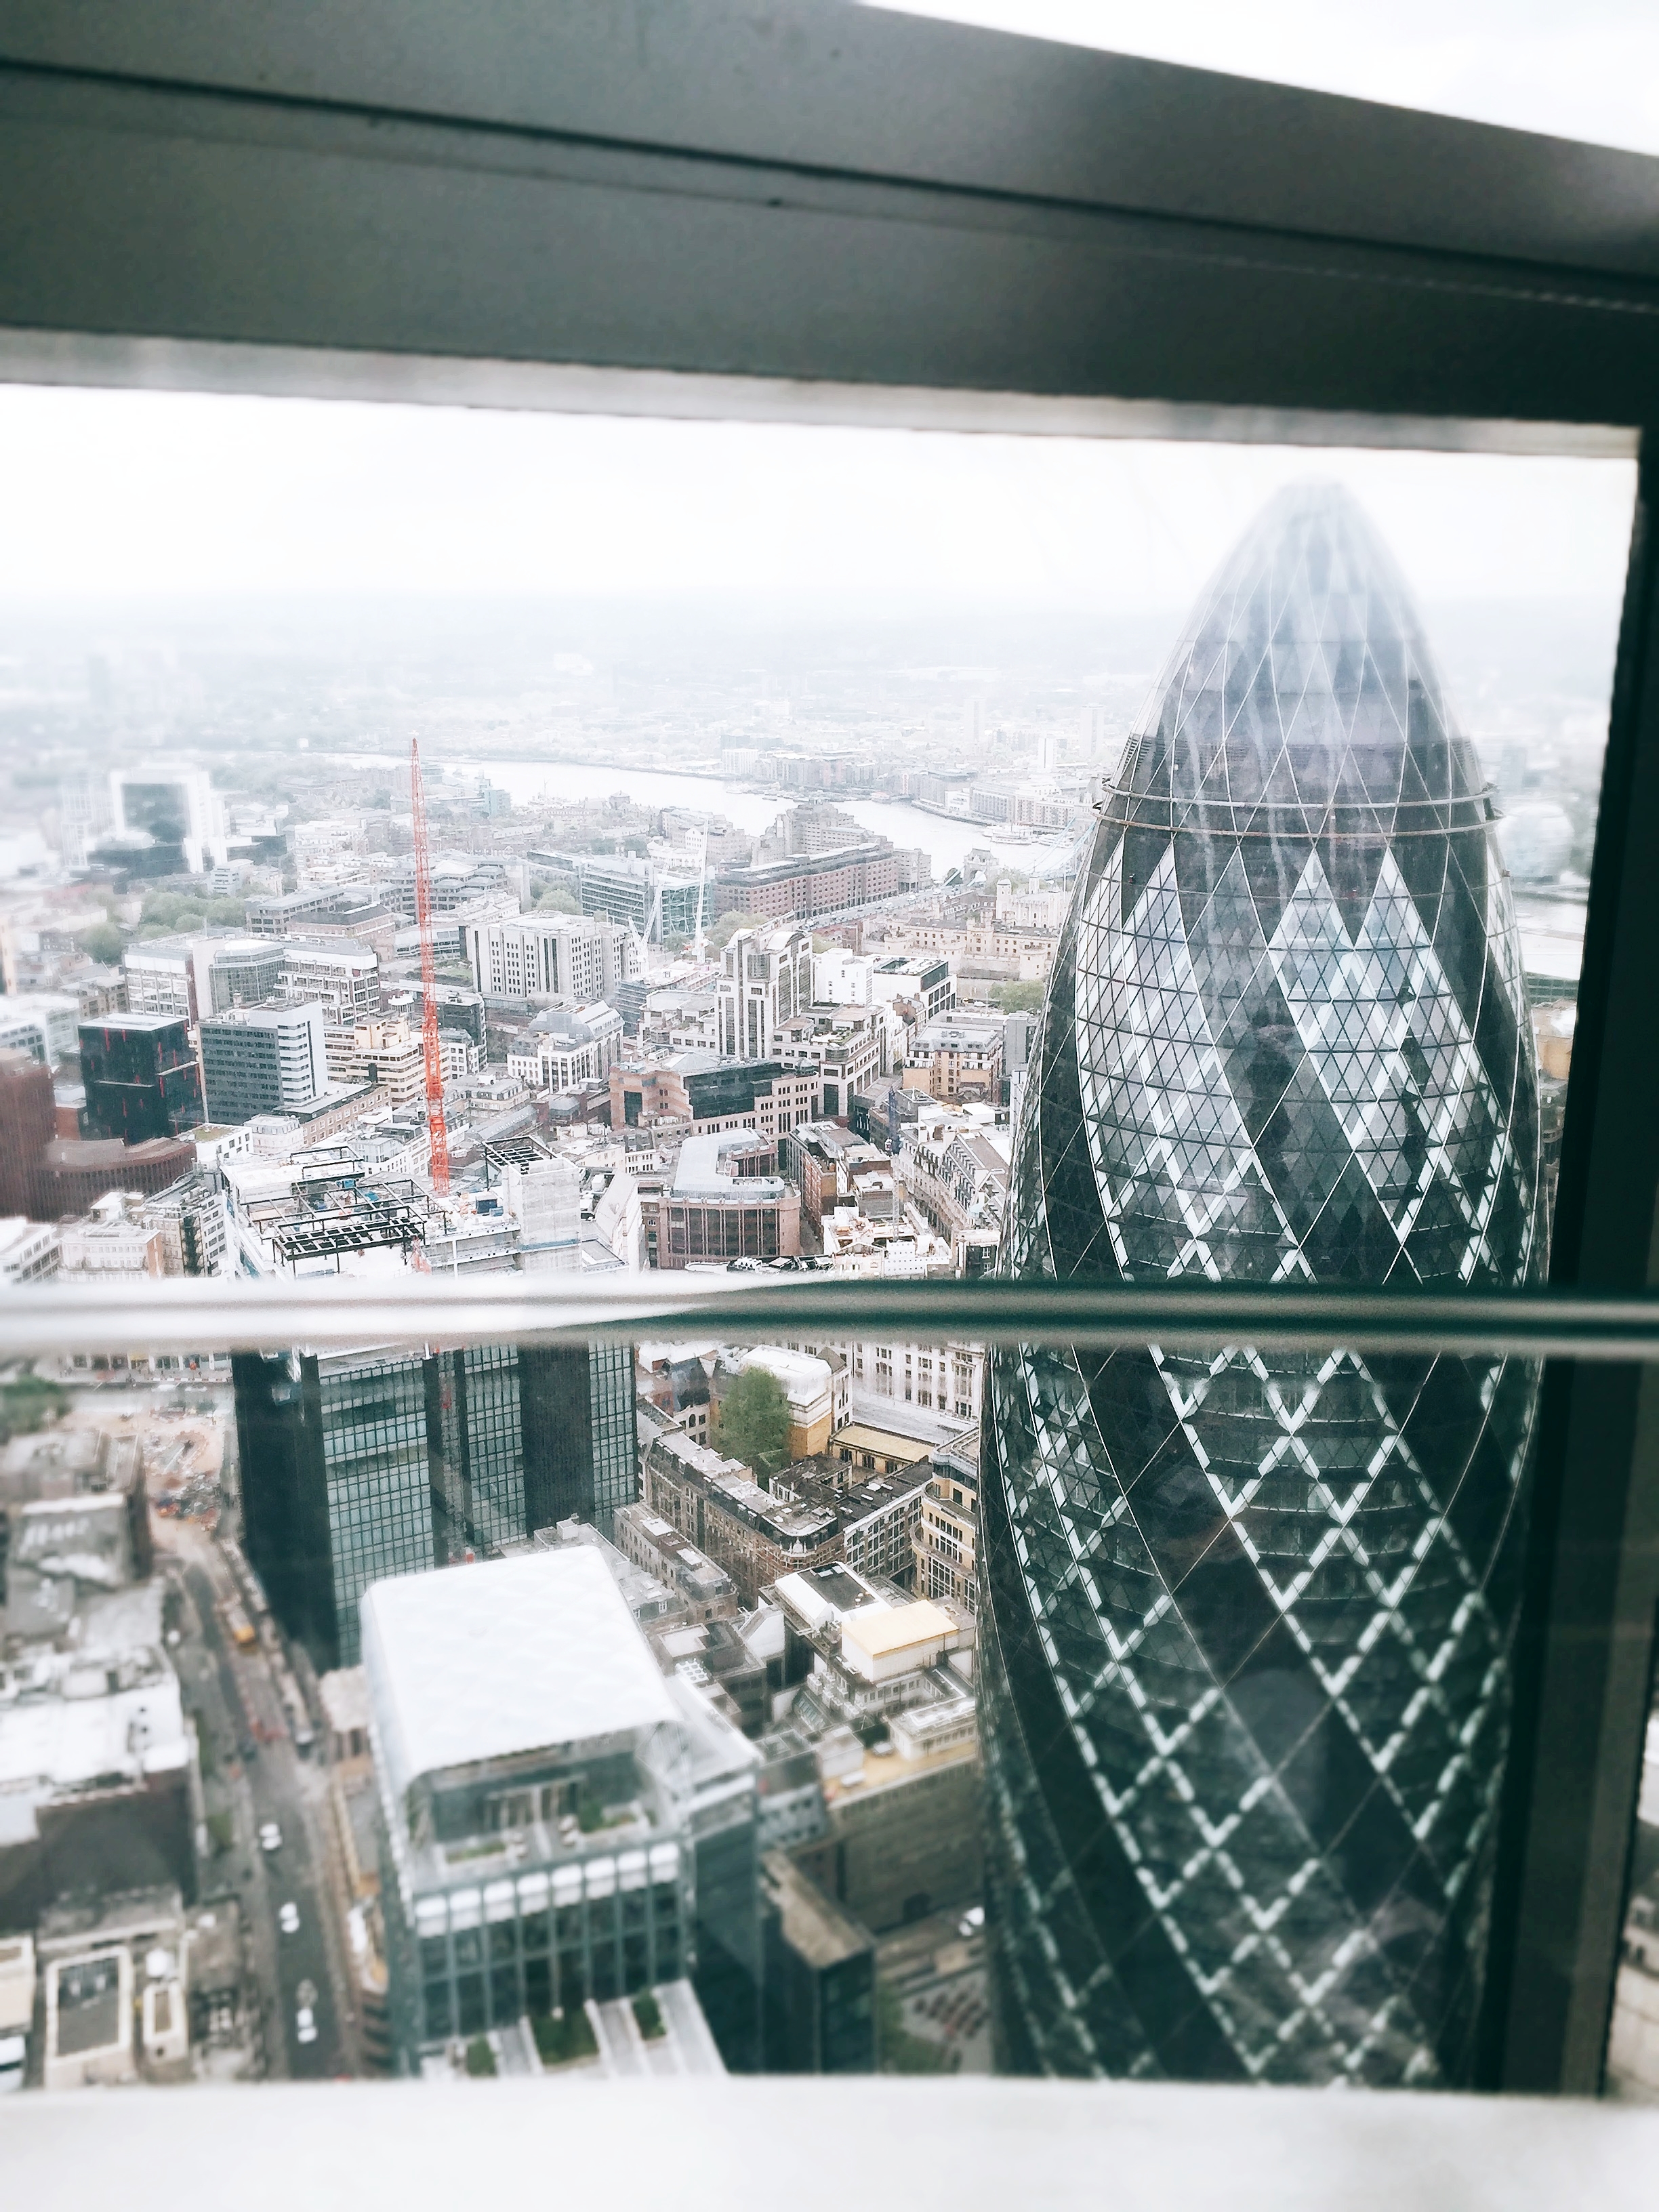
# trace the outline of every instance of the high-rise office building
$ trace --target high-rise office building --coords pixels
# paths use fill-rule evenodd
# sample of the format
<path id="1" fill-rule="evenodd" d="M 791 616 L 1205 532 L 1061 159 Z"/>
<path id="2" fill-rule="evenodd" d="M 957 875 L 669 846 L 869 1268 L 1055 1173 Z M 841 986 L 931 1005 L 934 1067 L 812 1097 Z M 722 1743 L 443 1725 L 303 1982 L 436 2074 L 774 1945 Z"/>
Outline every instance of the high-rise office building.
<path id="1" fill-rule="evenodd" d="M 611 1534 L 613 1511 L 636 1494 L 633 1358 L 628 1345 L 586 1347 L 477 1347 L 439 1352 L 238 1356 L 234 1364 L 246 1548 L 284 1630 L 304 1641 L 319 1670 L 357 1662 L 359 1598 L 370 1582 L 482 1556 L 573 1516 Z"/>
<path id="2" fill-rule="evenodd" d="M 600 1342 L 584 1347 L 523 1347 L 518 1352 L 524 1437 L 525 1517 L 530 1529 L 544 1528 L 573 1516 L 596 1525 L 608 1539 L 613 1534 L 613 1513 L 637 1495 L 637 1448 L 633 1346 L 626 1343 Z"/>
<path id="3" fill-rule="evenodd" d="M 155 1139 L 177 1139 L 204 1121 L 200 1073 L 184 1016 L 162 1012 L 108 1014 L 79 1024 L 82 1069 L 86 1094 L 82 1127 L 89 1139 L 120 1139 L 132 1146 Z"/>
<path id="4" fill-rule="evenodd" d="M 200 1031 L 208 1115 L 214 1123 L 235 1125 L 263 1114 L 282 1114 L 310 1105 L 329 1085 L 325 1010 L 319 1002 L 296 1005 L 234 1008 L 202 1019 Z"/>
<path id="5" fill-rule="evenodd" d="M 141 839 L 151 845 L 162 862 L 153 872 L 175 868 L 196 874 L 225 865 L 228 856 L 224 806 L 212 789 L 209 772 L 200 767 L 158 765 L 112 771 L 109 779 L 113 833 L 117 839 Z"/>
<path id="6" fill-rule="evenodd" d="M 330 1029 L 348 1028 L 379 1014 L 381 1002 L 380 960 L 375 950 L 362 940 L 346 934 L 324 935 L 300 933 L 284 941 L 281 948 L 281 995 L 290 1003 L 320 1002 Z"/>
<path id="7" fill-rule="evenodd" d="M 0 1006 L 0 1051 L 23 1051 L 50 1069 L 57 1069 L 64 1060 L 78 1053 L 79 1001 L 68 994 L 29 993 L 4 994 L 4 1004 Z"/>
<path id="8" fill-rule="evenodd" d="M 986 1432 L 982 1628 L 991 1838 L 988 1899 L 1004 2064 L 1055 2074 L 1447 2085 L 1469 2079 L 1506 1735 L 1535 1368 L 1497 1358 L 1174 1353 L 1152 1346 L 1099 1356 L 1018 1350 L 995 1356 Z M 1076 890 L 1033 1052 L 1014 1161 L 1005 1266 L 1020 1276 L 1482 1287 L 1526 1284 L 1542 1269 L 1535 1068 L 1514 921 L 1474 749 L 1457 731 L 1416 615 L 1390 559 L 1346 495 L 1317 486 L 1282 494 L 1245 537 L 1201 601 L 1130 744 Z"/>
<path id="9" fill-rule="evenodd" d="M 364 1600 L 364 1656 L 380 1804 L 397 1810 L 380 1837 L 391 2017 L 399 2070 L 413 2072 L 451 2042 L 562 2008 L 567 2017 L 656 1988 L 665 2012 L 675 2008 L 676 1984 L 688 1978 L 727 2067 L 758 2068 L 762 1966 L 756 1748 L 686 1681 L 662 1674 L 604 1555 L 589 1545 L 570 1543 L 441 1577 L 380 1580 Z"/>
<path id="10" fill-rule="evenodd" d="M 55 1106 L 52 1079 L 49 1067 L 24 1050 L 0 1050 L 0 1218 L 31 1216 L 35 1211 L 39 1170 L 45 1151 L 55 1136 Z"/>
<path id="11" fill-rule="evenodd" d="M 463 923 L 461 929 L 462 951 L 480 994 L 524 1000 L 536 994 L 555 994 L 581 1004 L 611 1000 L 621 982 L 641 975 L 639 941 L 626 923 L 602 915 L 525 914 L 513 919 Z"/>
<path id="12" fill-rule="evenodd" d="M 787 927 L 736 931 L 721 955 L 721 972 L 717 984 L 719 1050 L 727 1056 L 761 1060 L 775 1051 L 780 1026 L 812 1004 L 812 957 L 811 933 Z"/>
<path id="13" fill-rule="evenodd" d="M 234 1007 L 258 1006 L 278 996 L 283 976 L 283 947 L 268 938 L 250 935 L 233 937 L 208 947 L 208 1006 L 198 1010 L 218 1014 Z"/>

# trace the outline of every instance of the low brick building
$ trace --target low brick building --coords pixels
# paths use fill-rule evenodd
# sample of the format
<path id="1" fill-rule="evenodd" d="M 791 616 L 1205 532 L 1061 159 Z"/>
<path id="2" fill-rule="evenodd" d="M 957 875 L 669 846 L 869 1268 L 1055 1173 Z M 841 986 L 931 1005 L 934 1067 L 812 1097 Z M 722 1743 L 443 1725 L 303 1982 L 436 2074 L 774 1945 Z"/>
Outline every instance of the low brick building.
<path id="1" fill-rule="evenodd" d="M 745 1607 L 758 1604 L 761 1592 L 786 1573 L 841 1560 L 907 1589 L 915 1577 L 915 1540 L 933 1467 L 927 1459 L 886 1475 L 870 1475 L 826 1453 L 798 1461 L 775 1474 L 763 1490 L 744 1465 L 694 1443 L 677 1430 L 663 1430 L 653 1438 L 643 1458 L 644 1503 L 652 1513 L 671 1522 L 731 1576 Z"/>
<path id="2" fill-rule="evenodd" d="M 98 1199 L 112 1191 L 158 1194 L 197 1165 L 196 1145 L 189 1139 L 155 1138 L 129 1145 L 118 1139 L 53 1139 L 40 1152 L 33 1178 L 33 1216 L 50 1221 L 86 1213 Z"/>
<path id="3" fill-rule="evenodd" d="M 817 1119 L 822 1104 L 822 1077 L 812 1065 L 786 1067 L 781 1059 L 739 1060 L 707 1050 L 690 1049 L 613 1063 L 609 1071 L 612 1128 L 648 1127 L 663 1123 L 675 1125 L 696 1136 L 748 1130 L 775 1141 L 799 1124 Z"/>
<path id="4" fill-rule="evenodd" d="M 795 1186 L 773 1173 L 754 1171 L 772 1165 L 770 1140 L 757 1133 L 736 1132 L 687 1139 L 681 1149 L 671 1188 L 656 1200 L 656 1264 L 660 1269 L 684 1269 L 691 1261 L 726 1261 L 737 1258 L 767 1259 L 799 1255 L 800 1199 Z"/>
<path id="5" fill-rule="evenodd" d="M 994 1105 L 1000 1098 L 1003 1055 L 1003 1028 L 1000 1020 L 975 1021 L 956 1015 L 919 1030 L 907 1053 L 907 1063 L 910 1070 L 924 1073 L 931 1097 L 950 1103 L 974 1100 Z"/>
<path id="6" fill-rule="evenodd" d="M 761 1591 L 792 1569 L 823 1564 L 840 1557 L 841 1520 L 834 1508 L 819 1503 L 799 1504 L 762 1489 L 748 1468 L 670 1430 L 658 1434 L 646 1452 L 643 1464 L 644 1502 L 651 1512 L 671 1522 L 730 1576 L 745 1607 L 757 1605 Z"/>

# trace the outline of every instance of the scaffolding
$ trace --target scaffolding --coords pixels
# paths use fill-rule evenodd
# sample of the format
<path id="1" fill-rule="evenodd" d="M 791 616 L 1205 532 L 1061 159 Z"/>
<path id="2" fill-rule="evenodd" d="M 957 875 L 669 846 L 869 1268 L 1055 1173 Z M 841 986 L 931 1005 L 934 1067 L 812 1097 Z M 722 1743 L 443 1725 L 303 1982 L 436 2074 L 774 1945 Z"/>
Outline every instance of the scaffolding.
<path id="1" fill-rule="evenodd" d="M 432 1210 L 427 1194 L 413 1180 L 374 1178 L 356 1174 L 342 1174 L 306 1182 L 295 1187 L 296 1212 L 271 1223 L 265 1232 L 278 1262 L 290 1267 L 303 1261 L 384 1248 L 399 1248 L 407 1256 L 423 1247 Z"/>

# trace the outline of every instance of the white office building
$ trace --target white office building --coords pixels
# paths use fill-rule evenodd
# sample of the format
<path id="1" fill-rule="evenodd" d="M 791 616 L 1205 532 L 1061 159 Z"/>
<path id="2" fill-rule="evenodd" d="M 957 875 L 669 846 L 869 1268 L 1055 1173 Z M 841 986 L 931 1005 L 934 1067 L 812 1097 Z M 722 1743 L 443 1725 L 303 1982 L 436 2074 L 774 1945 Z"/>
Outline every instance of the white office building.
<path id="1" fill-rule="evenodd" d="M 602 917 L 550 913 L 461 923 L 462 951 L 472 971 L 475 988 L 485 996 L 520 1000 L 552 994 L 581 1005 L 614 997 L 618 985 L 642 975 L 642 952 L 637 938 L 628 927 Z"/>
<path id="2" fill-rule="evenodd" d="M 932 1022 L 955 1005 L 955 985 L 948 958 L 937 953 L 892 956 L 855 953 L 842 947 L 831 947 L 812 958 L 813 989 L 815 1004 L 868 1006 L 904 1005 L 911 1007 L 919 1024 Z"/>
<path id="3" fill-rule="evenodd" d="M 9 995 L 0 1000 L 0 1049 L 27 1051 L 38 1062 L 52 1069 L 78 1051 L 79 1002 L 74 996 L 42 993 Z"/>
<path id="4" fill-rule="evenodd" d="M 622 1050 L 623 1041 L 622 1016 L 616 1009 L 600 1001 L 573 1010 L 556 1009 L 537 1017 L 523 1036 L 516 1040 L 508 1055 L 507 1070 L 534 1087 L 556 1092 L 605 1077 Z"/>
<path id="5" fill-rule="evenodd" d="M 458 2037 L 517 2028 L 526 2014 L 599 2007 L 691 1980 L 728 2063 L 757 2063 L 760 1985 L 755 1749 L 682 1681 L 662 1675 L 600 1547 L 569 1542 L 445 1573 L 421 1573 L 371 1583 L 361 1601 L 363 1652 L 387 1874 L 383 1888 L 397 2063 L 408 2072 Z"/>
<path id="6" fill-rule="evenodd" d="M 213 792 L 208 771 L 199 767 L 157 764 L 139 768 L 114 769 L 110 779 L 112 823 L 118 836 L 149 836 L 160 845 L 179 844 L 188 872 L 193 875 L 228 865 L 229 858 L 226 818 L 222 803 Z"/>
<path id="7" fill-rule="evenodd" d="M 291 937 L 282 946 L 282 995 L 292 1004 L 316 1001 L 323 1006 L 328 1028 L 349 1029 L 379 1013 L 380 1006 L 380 963 L 374 951 L 359 939 L 343 937 Z"/>
<path id="8" fill-rule="evenodd" d="M 234 1009 L 201 1022 L 201 1047 L 208 1117 L 214 1123 L 238 1123 L 261 1114 L 283 1114 L 308 1105 L 329 1087 L 324 1008 L 315 1002 L 300 1006 Z"/>
<path id="9" fill-rule="evenodd" d="M 753 1060 L 775 1056 L 780 1028 L 812 1003 L 813 961 L 810 931 L 788 926 L 737 930 L 724 950 L 718 986 L 719 1051 L 728 1056 Z"/>

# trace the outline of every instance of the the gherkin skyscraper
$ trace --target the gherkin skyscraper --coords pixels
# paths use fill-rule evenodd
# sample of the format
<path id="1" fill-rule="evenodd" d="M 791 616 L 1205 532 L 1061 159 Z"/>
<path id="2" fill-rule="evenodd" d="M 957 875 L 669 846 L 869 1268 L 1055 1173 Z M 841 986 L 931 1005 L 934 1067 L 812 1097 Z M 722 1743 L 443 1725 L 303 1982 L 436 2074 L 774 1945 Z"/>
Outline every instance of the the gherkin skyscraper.
<path id="1" fill-rule="evenodd" d="M 1011 1352 L 994 1360 L 986 1431 L 983 1647 L 990 1830 L 989 1922 L 1003 2063 L 1022 2071 L 1246 2080 L 1450 2084 L 1468 2079 L 1489 1901 L 1537 1370 L 1504 1359 L 1170 1354 L 1155 1346 L 1105 1356 Z M 1516 928 L 1474 747 L 1456 729 L 1417 617 L 1390 557 L 1346 493 L 1318 485 L 1282 493 L 1245 536 L 1200 602 L 1127 750 L 1073 898 L 1027 1082 L 1011 1189 L 1006 1267 L 1016 1275 L 1408 1285 L 1517 1285 L 1542 1272 L 1535 1073 Z"/>

